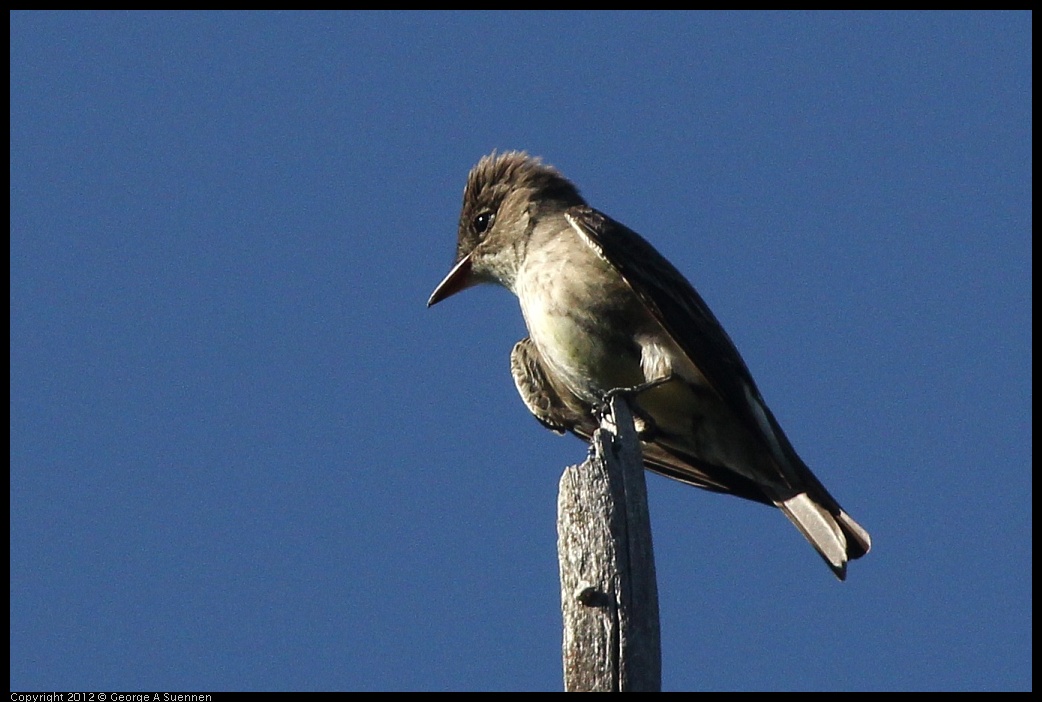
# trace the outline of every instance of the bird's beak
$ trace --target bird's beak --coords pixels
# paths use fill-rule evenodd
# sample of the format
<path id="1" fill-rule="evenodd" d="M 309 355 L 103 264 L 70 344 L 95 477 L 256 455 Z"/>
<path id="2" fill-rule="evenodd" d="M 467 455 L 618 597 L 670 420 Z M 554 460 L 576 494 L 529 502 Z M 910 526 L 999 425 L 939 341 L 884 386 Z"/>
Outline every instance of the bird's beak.
<path id="1" fill-rule="evenodd" d="M 429 307 L 475 284 L 471 277 L 472 266 L 471 261 L 472 252 L 460 260 L 450 271 L 433 292 L 428 301 L 427 306 Z"/>

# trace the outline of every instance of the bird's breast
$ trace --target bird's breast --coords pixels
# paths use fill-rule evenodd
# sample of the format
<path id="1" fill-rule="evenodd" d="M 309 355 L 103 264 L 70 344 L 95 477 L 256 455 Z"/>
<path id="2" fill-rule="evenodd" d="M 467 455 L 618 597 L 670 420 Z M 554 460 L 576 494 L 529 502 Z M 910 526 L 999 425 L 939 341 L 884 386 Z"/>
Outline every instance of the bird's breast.
<path id="1" fill-rule="evenodd" d="M 530 336 L 550 369 L 579 396 L 592 402 L 597 401 L 610 389 L 638 384 L 643 381 L 640 347 L 636 340 L 640 328 L 647 324 L 647 312 L 617 272 L 598 257 L 577 238 L 573 237 L 566 241 L 544 247 L 533 255 L 531 251 L 517 278 L 516 290 Z"/>

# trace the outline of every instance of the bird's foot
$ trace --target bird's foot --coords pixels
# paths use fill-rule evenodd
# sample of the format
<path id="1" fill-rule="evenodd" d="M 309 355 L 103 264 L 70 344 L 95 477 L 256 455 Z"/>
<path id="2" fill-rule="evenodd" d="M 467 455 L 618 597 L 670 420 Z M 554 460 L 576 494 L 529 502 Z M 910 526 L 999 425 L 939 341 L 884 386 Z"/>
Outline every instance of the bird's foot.
<path id="1" fill-rule="evenodd" d="M 601 401 L 596 411 L 599 419 L 610 413 L 612 400 L 619 396 L 625 399 L 634 417 L 635 425 L 639 438 L 643 441 L 651 441 L 658 434 L 658 430 L 653 419 L 637 405 L 636 399 L 640 394 L 666 383 L 674 379 L 674 374 L 670 373 L 669 375 L 629 387 L 619 387 L 609 390 L 601 397 Z"/>

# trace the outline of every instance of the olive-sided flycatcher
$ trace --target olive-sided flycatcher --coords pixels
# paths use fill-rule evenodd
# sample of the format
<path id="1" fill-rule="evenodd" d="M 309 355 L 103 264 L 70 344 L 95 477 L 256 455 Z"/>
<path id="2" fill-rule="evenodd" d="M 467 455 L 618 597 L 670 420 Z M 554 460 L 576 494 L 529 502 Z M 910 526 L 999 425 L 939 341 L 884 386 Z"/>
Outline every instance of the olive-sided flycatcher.
<path id="1" fill-rule="evenodd" d="M 553 168 L 519 151 L 485 156 L 470 172 L 464 192 L 455 265 L 429 298 L 428 307 L 478 282 L 498 283 L 517 295 L 530 336 L 517 343 L 511 354 L 511 371 L 522 400 L 541 423 L 559 433 L 570 431 L 588 441 L 598 426 L 597 414 L 611 391 L 629 387 L 647 469 L 705 489 L 726 493 L 778 507 L 817 550 L 839 578 L 844 579 L 848 560 L 862 557 L 870 548 L 870 535 L 842 509 L 797 454 L 765 402 L 731 339 L 690 283 L 641 236 L 586 204 L 574 185 Z"/>

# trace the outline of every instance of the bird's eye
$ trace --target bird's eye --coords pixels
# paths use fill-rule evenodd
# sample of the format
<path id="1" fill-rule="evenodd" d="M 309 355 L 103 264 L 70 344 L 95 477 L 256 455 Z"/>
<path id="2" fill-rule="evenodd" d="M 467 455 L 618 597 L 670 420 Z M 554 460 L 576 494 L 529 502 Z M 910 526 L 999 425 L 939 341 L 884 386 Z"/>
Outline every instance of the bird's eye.
<path id="1" fill-rule="evenodd" d="M 486 232 L 491 225 L 493 218 L 493 213 L 489 212 L 483 212 L 476 216 L 473 222 L 473 227 L 478 234 L 482 234 Z"/>

